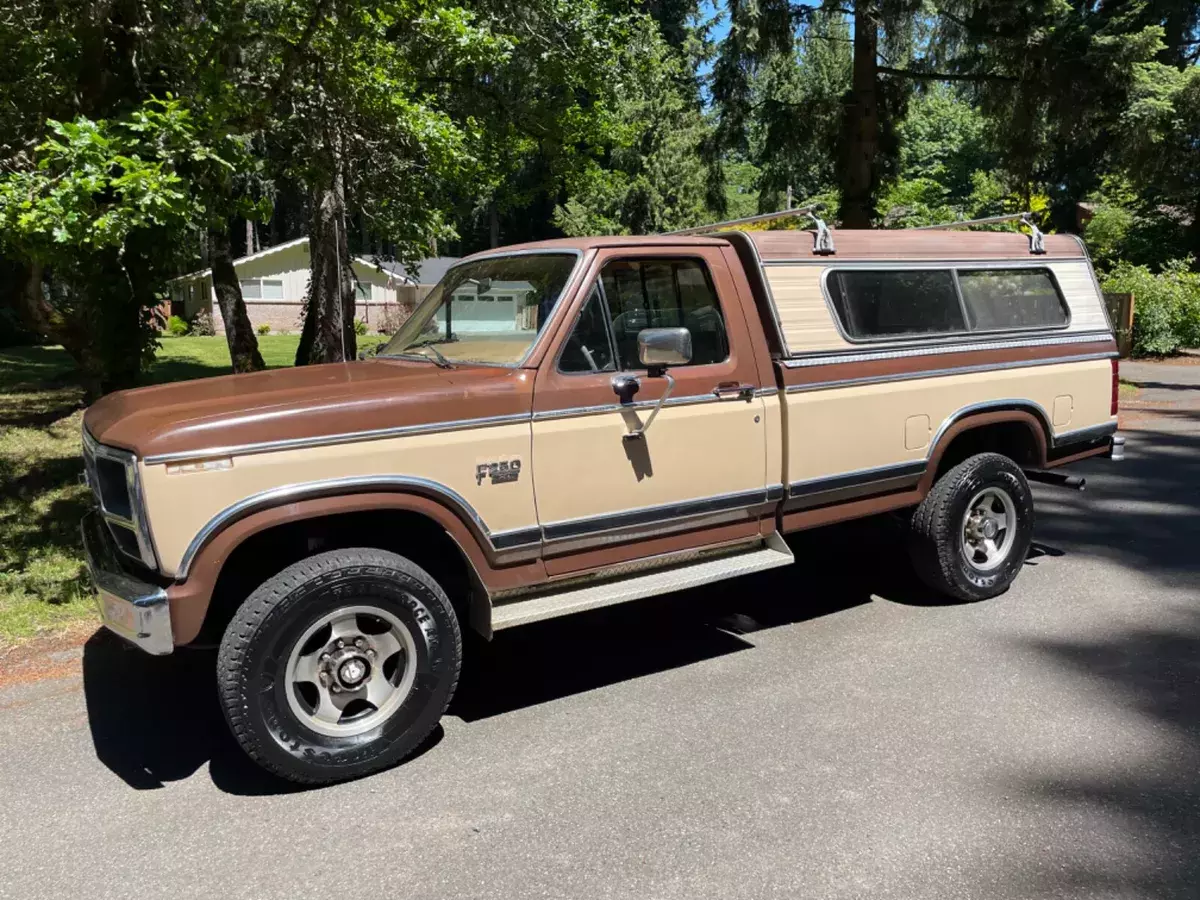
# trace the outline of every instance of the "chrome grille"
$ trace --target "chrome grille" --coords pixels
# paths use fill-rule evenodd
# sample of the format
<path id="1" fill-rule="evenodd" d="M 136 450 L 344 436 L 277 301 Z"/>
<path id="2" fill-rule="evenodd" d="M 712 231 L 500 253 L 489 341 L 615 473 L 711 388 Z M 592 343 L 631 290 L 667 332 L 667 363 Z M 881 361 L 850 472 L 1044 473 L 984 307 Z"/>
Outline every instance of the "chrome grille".
<path id="1" fill-rule="evenodd" d="M 117 548 L 126 556 L 149 568 L 157 568 L 156 557 L 145 520 L 137 477 L 137 461 L 133 454 L 100 444 L 83 428 L 83 455 L 86 479 Z"/>

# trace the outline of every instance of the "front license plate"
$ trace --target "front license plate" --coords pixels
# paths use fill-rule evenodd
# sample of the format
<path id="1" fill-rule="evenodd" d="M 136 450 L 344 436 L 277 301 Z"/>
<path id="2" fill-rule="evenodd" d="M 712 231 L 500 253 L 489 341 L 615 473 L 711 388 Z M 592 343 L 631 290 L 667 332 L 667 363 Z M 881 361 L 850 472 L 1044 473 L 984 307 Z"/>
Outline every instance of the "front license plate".
<path id="1" fill-rule="evenodd" d="M 119 629 L 131 634 L 136 633 L 134 608 L 131 604 L 110 596 L 101 595 L 102 615 L 106 622 Z"/>

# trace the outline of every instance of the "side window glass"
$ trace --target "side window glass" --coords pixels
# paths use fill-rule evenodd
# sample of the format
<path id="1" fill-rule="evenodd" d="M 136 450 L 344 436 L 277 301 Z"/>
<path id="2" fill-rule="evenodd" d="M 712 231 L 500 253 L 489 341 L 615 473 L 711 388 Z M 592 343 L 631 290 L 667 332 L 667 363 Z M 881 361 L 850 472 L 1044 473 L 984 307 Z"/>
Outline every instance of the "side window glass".
<path id="1" fill-rule="evenodd" d="M 593 287 L 577 322 L 560 355 L 559 371 L 571 373 L 615 371 L 616 367 L 613 352 L 598 288 Z"/>
<path id="2" fill-rule="evenodd" d="M 866 339 L 963 332 L 966 326 L 951 272 L 923 270 L 874 271 L 870 270 L 843 270 L 830 273 L 827 283 L 833 306 L 847 334 L 853 339 Z"/>
<path id="3" fill-rule="evenodd" d="M 959 270 L 958 275 L 963 298 L 974 330 L 991 330 L 1062 326 L 1067 323 L 1067 312 L 1050 272 L 1045 269 L 987 269 L 970 271 Z"/>
<path id="4" fill-rule="evenodd" d="M 692 365 L 721 363 L 729 357 L 728 339 L 719 303 L 707 268 L 699 260 L 654 258 L 639 260 L 615 260 L 606 264 L 600 275 L 611 318 L 619 365 L 627 370 L 640 368 L 637 344 L 638 333 L 645 328 L 668 327 L 687 327 L 691 333 L 693 349 Z"/>

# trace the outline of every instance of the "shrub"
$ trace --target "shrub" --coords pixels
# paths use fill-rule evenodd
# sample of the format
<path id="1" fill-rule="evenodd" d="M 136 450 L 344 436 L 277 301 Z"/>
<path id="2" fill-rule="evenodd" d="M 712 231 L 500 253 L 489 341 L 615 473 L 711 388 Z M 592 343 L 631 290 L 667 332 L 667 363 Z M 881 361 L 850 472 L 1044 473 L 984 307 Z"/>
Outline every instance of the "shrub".
<path id="1" fill-rule="evenodd" d="M 1189 271 L 1191 259 L 1171 261 L 1159 275 L 1152 272 L 1145 266 L 1135 266 L 1125 262 L 1119 263 L 1103 284 L 1105 292 L 1130 293 L 1134 296 L 1133 351 L 1135 356 L 1171 354 L 1183 347 L 1200 346 L 1200 274 Z"/>
<path id="2" fill-rule="evenodd" d="M 354 331 L 356 335 L 363 336 L 368 333 L 369 327 L 365 321 L 361 319 L 355 319 L 354 324 Z"/>
<path id="3" fill-rule="evenodd" d="M 165 329 L 168 334 L 174 336 L 182 336 L 188 333 L 189 327 L 187 322 L 179 316 L 171 314 L 166 323 Z"/>
<path id="4" fill-rule="evenodd" d="M 191 323 L 191 334 L 199 336 L 215 336 L 215 327 L 211 316 L 206 310 L 202 310 L 193 316 Z"/>
<path id="5" fill-rule="evenodd" d="M 271 330 L 271 326 L 267 323 L 262 323 L 256 327 L 256 331 L 258 335 L 265 335 L 269 334 Z"/>

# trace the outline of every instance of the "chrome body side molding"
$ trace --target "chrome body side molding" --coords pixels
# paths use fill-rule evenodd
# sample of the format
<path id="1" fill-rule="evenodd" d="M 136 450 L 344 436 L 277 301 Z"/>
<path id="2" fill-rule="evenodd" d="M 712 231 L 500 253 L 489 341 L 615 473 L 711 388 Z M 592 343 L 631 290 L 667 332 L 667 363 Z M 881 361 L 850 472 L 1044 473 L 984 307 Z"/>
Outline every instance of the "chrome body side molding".
<path id="1" fill-rule="evenodd" d="M 1022 338 L 1000 338 L 993 340 L 980 340 L 962 341 L 959 335 L 955 341 L 945 339 L 900 345 L 894 345 L 876 350 L 856 350 L 798 356 L 782 360 L 781 364 L 786 368 L 799 368 L 828 365 L 879 361 L 960 353 L 1096 343 L 1112 343 L 1113 337 L 1110 332 L 1096 331 L 1068 334 L 1031 336 Z M 1105 358 L 1117 355 L 1111 352 L 1104 354 Z"/>
<path id="2" fill-rule="evenodd" d="M 768 503 L 770 490 L 766 487 L 752 491 L 718 495 L 683 502 L 647 507 L 590 517 L 542 524 L 542 535 L 547 542 L 590 536 L 648 525 L 662 524 L 726 511 L 748 509 Z"/>
<path id="3" fill-rule="evenodd" d="M 914 461 L 855 471 L 834 476 L 816 478 L 793 482 L 789 486 L 788 493 L 789 497 L 795 498 L 863 485 L 871 485 L 900 478 L 911 478 L 915 482 L 925 471 L 929 460 L 922 459 Z"/>
<path id="4" fill-rule="evenodd" d="M 1105 352 L 1058 357 L 1036 360 L 1013 361 L 1001 363 L 979 364 L 950 367 L 913 372 L 828 380 L 787 386 L 786 393 L 796 393 L 842 387 L 918 380 L 956 375 L 1036 367 L 1050 365 L 1109 359 L 1116 354 Z"/>
<path id="5" fill-rule="evenodd" d="M 618 402 L 581 407 L 572 407 L 538 411 L 533 414 L 533 421 L 542 421 L 626 411 L 636 411 L 653 410 L 660 405 L 657 400 L 645 400 L 626 403 Z M 722 398 L 711 392 L 704 394 L 695 394 L 671 397 L 661 404 L 664 407 L 677 407 L 722 402 Z M 771 389 L 767 393 L 774 393 L 776 389 Z"/>
<path id="6" fill-rule="evenodd" d="M 530 421 L 530 413 L 519 413 L 498 416 L 444 421 L 311 437 L 212 447 L 189 451 L 151 455 L 144 458 L 143 462 L 148 465 L 207 459 L 215 457 L 236 456 L 386 439 L 415 435 L 448 432 L 526 422 Z"/>

